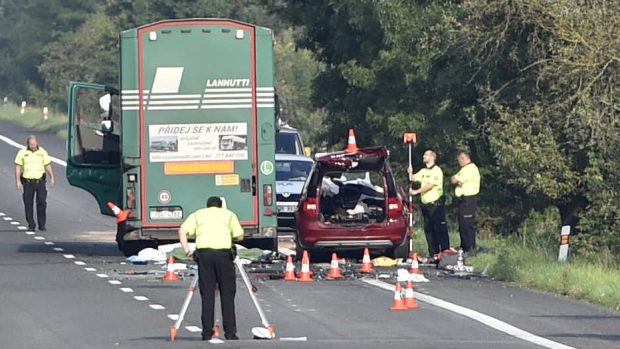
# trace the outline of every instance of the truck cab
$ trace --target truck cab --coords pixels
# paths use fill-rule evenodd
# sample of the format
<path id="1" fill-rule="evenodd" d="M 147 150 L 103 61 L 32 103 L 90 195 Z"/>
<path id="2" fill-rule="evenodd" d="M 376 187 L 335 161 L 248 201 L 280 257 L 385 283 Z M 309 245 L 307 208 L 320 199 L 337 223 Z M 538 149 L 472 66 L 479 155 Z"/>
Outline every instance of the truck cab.
<path id="1" fill-rule="evenodd" d="M 140 248 L 162 241 L 176 240 L 178 227 L 189 214 L 204 207 L 208 196 L 221 196 L 228 209 L 236 213 L 245 231 L 245 243 L 272 249 L 277 249 L 277 229 L 275 191 L 275 151 L 276 117 L 274 78 L 273 35 L 269 29 L 226 19 L 192 19 L 163 21 L 124 31 L 119 36 L 120 79 L 118 87 L 72 81 L 69 90 L 67 161 L 67 177 L 71 185 L 85 189 L 97 200 L 102 214 L 113 215 L 108 202 L 126 211 L 127 218 L 118 222 L 117 241 L 121 250 L 127 255 L 135 254 Z"/>

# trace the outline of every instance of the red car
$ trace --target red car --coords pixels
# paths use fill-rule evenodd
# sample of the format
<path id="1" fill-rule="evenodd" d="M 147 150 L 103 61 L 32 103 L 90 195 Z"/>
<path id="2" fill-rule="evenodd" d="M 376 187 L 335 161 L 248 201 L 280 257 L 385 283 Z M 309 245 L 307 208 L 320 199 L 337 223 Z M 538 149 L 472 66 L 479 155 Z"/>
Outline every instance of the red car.
<path id="1" fill-rule="evenodd" d="M 352 152 L 338 152 L 318 156 L 302 191 L 296 218 L 297 233 L 296 244 L 298 259 L 303 250 L 329 252 L 337 250 L 362 250 L 365 246 L 372 250 L 380 250 L 390 257 L 397 258 L 409 258 L 411 233 L 408 221 L 408 212 L 403 191 L 398 187 L 388 160 L 388 150 L 384 147 L 359 148 Z"/>

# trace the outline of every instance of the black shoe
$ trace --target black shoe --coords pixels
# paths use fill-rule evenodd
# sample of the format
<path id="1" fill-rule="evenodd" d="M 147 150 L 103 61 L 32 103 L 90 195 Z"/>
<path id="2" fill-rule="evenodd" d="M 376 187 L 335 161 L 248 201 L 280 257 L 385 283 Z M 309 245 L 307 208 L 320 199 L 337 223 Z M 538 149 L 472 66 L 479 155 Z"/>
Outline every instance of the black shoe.
<path id="1" fill-rule="evenodd" d="M 212 337 L 208 336 L 210 337 L 202 336 L 202 340 L 204 341 L 208 341 L 212 339 Z"/>
<path id="2" fill-rule="evenodd" d="M 231 334 L 233 335 L 225 335 L 226 340 L 239 340 L 239 337 L 235 334 Z"/>
<path id="3" fill-rule="evenodd" d="M 47 231 L 46 227 L 39 227 L 39 231 Z"/>
<path id="4" fill-rule="evenodd" d="M 29 231 L 33 231 L 33 232 L 37 229 L 34 227 L 30 227 L 29 225 L 28 230 Z"/>

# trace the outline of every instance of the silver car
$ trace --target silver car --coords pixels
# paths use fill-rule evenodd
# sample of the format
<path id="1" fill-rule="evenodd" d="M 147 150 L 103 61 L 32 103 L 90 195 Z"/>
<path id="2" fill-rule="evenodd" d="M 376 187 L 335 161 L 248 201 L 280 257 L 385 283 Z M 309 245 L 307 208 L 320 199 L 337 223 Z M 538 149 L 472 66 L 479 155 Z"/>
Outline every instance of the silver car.
<path id="1" fill-rule="evenodd" d="M 298 202 L 305 182 L 310 172 L 314 162 L 311 158 L 299 155 L 281 154 L 276 154 L 276 184 L 277 206 L 278 211 L 277 216 L 279 231 L 295 231 L 295 213 L 298 207 Z"/>

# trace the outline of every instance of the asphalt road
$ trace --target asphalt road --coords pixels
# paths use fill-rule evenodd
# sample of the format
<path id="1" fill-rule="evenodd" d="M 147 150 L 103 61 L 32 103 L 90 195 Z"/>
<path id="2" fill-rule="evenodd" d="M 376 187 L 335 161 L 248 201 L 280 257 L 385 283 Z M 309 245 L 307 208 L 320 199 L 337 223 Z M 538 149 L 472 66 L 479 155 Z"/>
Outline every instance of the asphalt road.
<path id="1" fill-rule="evenodd" d="M 519 288 L 483 279 L 469 280 L 438 278 L 431 269 L 426 269 L 432 282 L 416 284 L 420 309 L 403 312 L 389 311 L 393 293 L 386 289 L 392 282 L 354 280 L 338 281 L 316 281 L 310 284 L 256 279 L 257 295 L 271 323 L 275 325 L 278 338 L 270 341 L 251 340 L 251 328 L 262 324 L 242 283 L 238 278 L 237 319 L 241 340 L 219 344 L 203 343 L 197 330 L 200 326 L 199 295 L 195 295 L 176 342 L 169 342 L 169 329 L 173 322 L 170 318 L 179 311 L 189 283 L 189 276 L 178 282 L 161 282 L 162 265 L 135 265 L 126 263 L 113 242 L 115 225 L 112 218 L 99 215 L 95 202 L 86 192 L 69 186 L 64 177 L 64 167 L 54 164 L 58 185 L 49 191 L 47 232 L 26 233 L 20 192 L 15 189 L 13 158 L 17 149 L 0 140 L 0 348 L 193 348 L 213 347 L 248 348 L 256 347 L 355 348 L 539 348 L 536 342 L 542 340 L 550 348 L 620 348 L 620 314 L 592 305 L 567 298 Z M 45 134 L 38 134 L 40 142 L 55 157 L 64 159 L 64 141 Z M 0 122 L 0 134 L 22 143 L 30 132 L 20 127 Z"/>

